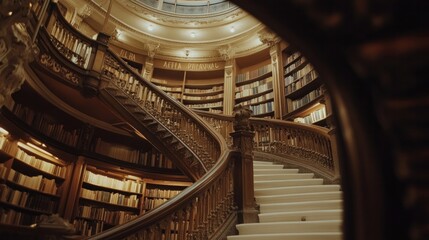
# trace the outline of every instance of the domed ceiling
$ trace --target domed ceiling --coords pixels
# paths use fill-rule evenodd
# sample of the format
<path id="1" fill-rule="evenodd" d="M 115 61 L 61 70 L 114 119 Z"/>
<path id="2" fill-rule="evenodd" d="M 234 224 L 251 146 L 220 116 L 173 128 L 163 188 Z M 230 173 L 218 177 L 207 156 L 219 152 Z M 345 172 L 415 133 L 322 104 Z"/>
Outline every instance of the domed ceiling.
<path id="1" fill-rule="evenodd" d="M 66 0 L 65 4 L 74 8 L 74 17 L 80 17 L 81 21 L 100 32 L 102 28 L 105 33 L 115 36 L 111 43 L 134 52 L 147 55 L 155 54 L 156 58 L 177 60 L 181 58 L 194 61 L 215 61 L 222 60 L 222 53 L 233 53 L 236 57 L 245 56 L 268 47 L 259 40 L 259 33 L 263 32 L 266 27 L 253 17 L 229 1 L 217 0 L 200 1 L 196 0 L 80 0 L 74 1 Z M 105 25 L 106 16 L 110 6 L 110 17 Z"/>

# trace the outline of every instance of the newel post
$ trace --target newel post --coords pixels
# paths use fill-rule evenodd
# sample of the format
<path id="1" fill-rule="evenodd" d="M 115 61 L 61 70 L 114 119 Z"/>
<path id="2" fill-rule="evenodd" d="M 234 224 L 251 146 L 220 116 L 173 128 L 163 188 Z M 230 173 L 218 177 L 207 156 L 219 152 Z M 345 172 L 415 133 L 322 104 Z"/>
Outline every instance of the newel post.
<path id="1" fill-rule="evenodd" d="M 235 199 L 238 209 L 238 222 L 245 223 L 258 222 L 258 209 L 254 196 L 253 164 L 253 144 L 254 132 L 251 127 L 249 118 L 253 112 L 247 107 L 239 106 L 234 107 L 234 132 L 230 133 L 230 134 L 233 139 L 233 148 L 239 152 L 240 156 L 234 159 L 235 163 L 234 172 L 234 187 Z"/>

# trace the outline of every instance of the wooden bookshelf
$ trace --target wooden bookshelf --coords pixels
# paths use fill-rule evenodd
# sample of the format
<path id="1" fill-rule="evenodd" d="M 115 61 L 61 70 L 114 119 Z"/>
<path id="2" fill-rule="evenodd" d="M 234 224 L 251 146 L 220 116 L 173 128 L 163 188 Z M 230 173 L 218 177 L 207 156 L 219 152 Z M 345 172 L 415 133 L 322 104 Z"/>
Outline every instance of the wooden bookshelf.
<path id="1" fill-rule="evenodd" d="M 143 193 L 143 188 L 144 184 L 139 176 L 135 176 L 113 171 L 109 169 L 105 169 L 94 166 L 87 165 L 84 171 L 82 183 L 79 196 L 79 201 L 76 214 L 73 221 L 75 227 L 82 235 L 89 236 L 100 232 L 114 225 L 121 224 L 139 215 L 142 209 L 140 209 Z"/>
<path id="2" fill-rule="evenodd" d="M 274 107 L 273 109 L 274 99 L 273 86 L 272 69 L 271 65 L 269 61 L 264 61 L 262 67 L 260 63 L 253 66 L 248 66 L 238 73 L 236 79 L 235 86 L 236 84 L 235 95 L 235 105 L 242 104 L 240 105 L 248 106 L 253 112 L 253 116 L 258 117 L 268 117 L 274 115 Z"/>
<path id="3" fill-rule="evenodd" d="M 185 188 L 192 183 L 186 182 L 173 182 L 159 181 L 147 180 L 145 188 L 144 196 L 144 200 L 142 208 L 142 211 L 145 212 L 160 206 L 161 205 L 177 195 Z"/>
<path id="4" fill-rule="evenodd" d="M 41 215 L 49 215 L 55 213 L 61 213 L 61 208 L 66 201 L 64 192 L 68 191 L 70 171 L 72 169 L 70 164 L 56 157 L 42 147 L 34 145 L 25 140 L 17 138 L 8 134 L 0 134 L 0 215 L 1 223 L 21 226 L 30 225 L 39 219 Z"/>
<path id="5" fill-rule="evenodd" d="M 322 82 L 314 68 L 298 51 L 288 49 L 283 53 L 285 94 L 286 106 L 286 113 L 283 117 L 283 119 L 302 123 L 326 126 L 326 122 L 325 120 L 327 116 L 326 107 L 324 103 L 324 92 L 322 89 Z"/>

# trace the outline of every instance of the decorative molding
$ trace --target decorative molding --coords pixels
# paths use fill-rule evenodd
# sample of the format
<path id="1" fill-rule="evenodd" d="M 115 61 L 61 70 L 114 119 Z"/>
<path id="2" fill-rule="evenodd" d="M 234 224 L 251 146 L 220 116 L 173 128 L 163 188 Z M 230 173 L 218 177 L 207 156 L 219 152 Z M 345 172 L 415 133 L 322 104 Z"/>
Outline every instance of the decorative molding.
<path id="1" fill-rule="evenodd" d="M 281 41 L 281 38 L 276 35 L 275 33 L 270 30 L 266 29 L 264 29 L 258 32 L 258 36 L 261 42 L 265 44 L 270 47 L 272 47 L 273 46 Z"/>
<path id="2" fill-rule="evenodd" d="M 82 80 L 80 76 L 74 73 L 67 68 L 58 63 L 58 62 L 49 55 L 48 56 L 46 53 L 42 53 L 38 59 L 38 61 L 41 65 L 42 66 L 59 76 L 61 79 L 66 80 L 74 85 L 79 85 L 79 83 L 83 81 Z"/>
<path id="3" fill-rule="evenodd" d="M 227 61 L 234 58 L 236 51 L 236 49 L 229 44 L 230 45 L 223 46 L 218 49 L 219 52 L 222 58 L 226 61 Z"/>
<path id="4" fill-rule="evenodd" d="M 147 55 L 151 58 L 153 58 L 158 50 L 160 46 L 160 44 L 158 43 L 145 43 L 145 47 L 147 50 Z"/>

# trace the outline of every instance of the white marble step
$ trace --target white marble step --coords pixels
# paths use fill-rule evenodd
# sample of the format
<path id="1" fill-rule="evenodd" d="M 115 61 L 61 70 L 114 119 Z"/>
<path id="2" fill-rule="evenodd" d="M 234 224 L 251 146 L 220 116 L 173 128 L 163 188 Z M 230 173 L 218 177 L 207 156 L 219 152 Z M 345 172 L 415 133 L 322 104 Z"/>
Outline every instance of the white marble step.
<path id="1" fill-rule="evenodd" d="M 254 169 L 254 175 L 258 175 L 275 174 L 283 174 L 294 173 L 298 173 L 299 169 L 281 169 L 273 168 L 269 169 L 263 168 L 259 168 L 261 169 Z"/>
<path id="2" fill-rule="evenodd" d="M 297 221 L 309 221 L 332 220 L 342 220 L 342 209 L 335 209 L 333 210 L 316 210 L 304 211 L 282 212 L 280 211 L 276 212 L 264 213 L 258 214 L 260 223 L 273 222 Z"/>
<path id="3" fill-rule="evenodd" d="M 321 232 L 323 233 L 292 233 L 270 234 L 261 234 L 245 235 L 241 235 L 229 236 L 228 235 L 227 240 L 341 240 L 343 235 L 339 232 L 331 233 L 327 233 Z"/>
<path id="4" fill-rule="evenodd" d="M 253 164 L 254 169 L 284 169 L 284 166 L 282 165 L 265 164 Z"/>
<path id="5" fill-rule="evenodd" d="M 252 223 L 240 224 L 236 225 L 237 230 L 238 230 L 240 235 L 255 234 L 261 234 L 284 233 L 293 233 L 328 232 L 341 232 L 341 221 L 337 220 L 326 220 L 324 221 L 306 221 L 284 222 L 279 222 L 257 223 Z"/>
<path id="6" fill-rule="evenodd" d="M 299 179 L 279 180 L 255 180 L 254 178 L 254 189 L 269 188 L 277 187 L 296 186 L 317 185 L 323 184 L 323 179 L 316 178 L 312 178 L 310 179 Z"/>
<path id="7" fill-rule="evenodd" d="M 270 165 L 275 164 L 273 162 L 263 161 L 254 160 L 253 163 L 254 164 L 266 164 Z"/>
<path id="8" fill-rule="evenodd" d="M 334 191 L 336 192 L 305 193 L 289 194 L 280 195 L 264 196 L 260 196 L 256 197 L 256 201 L 258 204 L 271 203 L 293 202 L 317 201 L 328 200 L 338 200 L 342 199 L 342 193 L 338 191 Z"/>
<path id="9" fill-rule="evenodd" d="M 322 201 L 311 201 L 301 202 L 279 203 L 272 203 L 260 204 L 260 211 L 261 213 L 284 212 L 305 211 L 318 210 L 323 210 L 342 209 L 342 200 L 326 200 Z"/>
<path id="10" fill-rule="evenodd" d="M 311 185 L 307 186 L 301 186 L 279 187 L 267 188 L 259 189 L 255 190 L 255 196 L 279 195 L 282 194 L 304 193 L 318 192 L 339 191 L 340 189 L 340 185 Z"/>
<path id="11" fill-rule="evenodd" d="M 278 180 L 297 179 L 309 179 L 314 177 L 314 174 L 312 173 L 289 173 L 287 174 L 266 174 L 254 175 L 254 181 L 274 180 Z"/>

